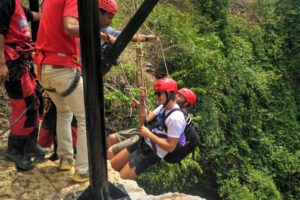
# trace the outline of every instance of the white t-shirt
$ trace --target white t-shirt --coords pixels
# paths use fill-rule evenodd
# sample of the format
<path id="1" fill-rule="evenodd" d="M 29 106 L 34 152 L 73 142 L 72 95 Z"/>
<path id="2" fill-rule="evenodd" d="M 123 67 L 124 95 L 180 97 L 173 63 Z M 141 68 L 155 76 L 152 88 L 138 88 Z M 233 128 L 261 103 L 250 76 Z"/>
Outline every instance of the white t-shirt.
<path id="1" fill-rule="evenodd" d="M 167 132 L 164 131 L 166 130 L 160 130 L 157 128 L 152 129 L 151 131 L 158 134 L 165 135 L 171 138 L 175 138 L 179 139 L 181 135 L 184 131 L 186 124 L 185 118 L 183 113 L 179 111 L 175 111 L 166 119 L 165 123 L 167 127 Z M 158 120 L 162 120 L 162 115 L 165 110 L 165 107 L 164 109 L 162 104 L 161 106 L 157 107 L 153 112 Z M 160 158 L 163 158 L 168 152 L 156 144 L 157 154 Z M 152 146 L 151 142 L 149 138 L 145 138 L 145 142 L 152 148 Z M 173 109 L 178 108 L 180 107 L 176 104 L 171 110 L 167 110 L 166 109 L 165 116 Z M 160 138 L 166 140 L 168 139 Z"/>

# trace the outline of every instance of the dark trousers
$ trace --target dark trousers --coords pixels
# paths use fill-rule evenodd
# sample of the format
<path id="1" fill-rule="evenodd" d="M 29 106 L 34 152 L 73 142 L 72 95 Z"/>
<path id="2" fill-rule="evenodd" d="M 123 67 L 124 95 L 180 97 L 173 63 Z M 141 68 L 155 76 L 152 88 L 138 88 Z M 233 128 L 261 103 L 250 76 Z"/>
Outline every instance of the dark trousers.
<path id="1" fill-rule="evenodd" d="M 38 127 L 38 109 L 39 101 L 36 94 L 37 87 L 37 83 L 34 75 L 32 66 L 31 62 L 27 59 L 20 57 L 19 59 L 12 61 L 7 61 L 7 64 L 9 72 L 9 80 L 5 82 L 5 87 L 10 100 L 12 110 L 11 117 L 9 121 L 11 123 L 15 122 L 20 115 L 26 110 L 26 112 L 17 122 L 11 129 L 11 134 L 18 136 L 27 136 L 32 133 L 34 129 Z"/>

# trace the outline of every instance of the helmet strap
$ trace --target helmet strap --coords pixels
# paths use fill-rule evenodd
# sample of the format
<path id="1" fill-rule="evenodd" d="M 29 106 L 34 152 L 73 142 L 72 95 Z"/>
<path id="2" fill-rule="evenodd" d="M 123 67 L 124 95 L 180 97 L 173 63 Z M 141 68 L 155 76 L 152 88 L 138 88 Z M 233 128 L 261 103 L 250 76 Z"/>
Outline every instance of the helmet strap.
<path id="1" fill-rule="evenodd" d="M 188 107 L 189 104 L 185 101 L 180 104 L 178 104 L 180 108 L 184 108 Z"/>
<path id="2" fill-rule="evenodd" d="M 166 92 L 165 90 L 166 97 L 167 97 L 166 101 L 163 105 L 164 108 L 167 104 L 168 104 L 170 100 L 174 100 L 175 98 L 175 93 L 171 92 Z"/>

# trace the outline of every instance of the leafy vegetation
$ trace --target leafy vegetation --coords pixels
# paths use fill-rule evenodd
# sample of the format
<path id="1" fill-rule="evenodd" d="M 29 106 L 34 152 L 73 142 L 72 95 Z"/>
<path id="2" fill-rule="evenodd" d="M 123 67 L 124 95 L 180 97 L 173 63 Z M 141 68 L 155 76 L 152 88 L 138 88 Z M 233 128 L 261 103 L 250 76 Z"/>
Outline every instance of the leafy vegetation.
<path id="1" fill-rule="evenodd" d="M 182 86 L 191 87 L 197 92 L 198 98 L 196 108 L 191 111 L 195 117 L 195 123 L 201 137 L 201 149 L 196 151 L 195 160 L 190 157 L 184 160 L 181 165 L 170 165 L 164 162 L 156 166 L 151 167 L 149 171 L 139 177 L 138 181 L 148 192 L 156 194 L 168 191 L 185 191 L 201 181 L 205 174 L 212 173 L 216 179 L 220 197 L 227 199 L 300 199 L 300 181 L 299 145 L 300 127 L 299 123 L 300 93 L 299 89 L 300 77 L 300 2 L 289 0 L 271 0 L 267 1 L 237 0 L 226 1 L 208 0 L 193 0 L 171 1 L 166 0 L 160 2 L 147 21 L 145 31 L 151 30 L 161 37 L 167 64 L 170 73 Z M 163 57 L 157 53 L 149 56 L 157 66 L 158 77 L 163 76 Z M 129 5 L 131 1 L 124 1 Z"/>
<path id="2" fill-rule="evenodd" d="M 144 46 L 145 58 L 152 63 L 157 78 L 165 76 L 164 57 L 170 74 L 181 86 L 190 87 L 197 93 L 198 99 L 196 106 L 191 111 L 201 139 L 201 147 L 195 152 L 194 159 L 191 155 L 180 164 L 171 165 L 164 162 L 152 167 L 138 178 L 139 184 L 149 193 L 156 194 L 171 191 L 186 191 L 202 182 L 206 174 L 211 174 L 217 184 L 217 192 L 222 199 L 300 199 L 300 122 L 300 1 L 288 0 L 176 0 L 161 0 L 150 16 L 141 32 L 158 34 L 161 39 L 161 45 L 148 44 Z M 106 85 L 106 118 L 109 131 L 117 131 L 116 127 L 132 127 L 137 125 L 136 112 L 131 109 L 130 100 L 132 96 L 138 99 L 138 86 L 137 76 L 139 70 L 136 64 L 127 61 L 136 54 L 132 49 L 121 56 L 126 64 L 116 67 L 105 77 Z M 121 13 L 116 16 L 113 26 L 121 29 L 134 11 L 131 0 L 119 1 Z M 150 109 L 154 107 L 152 88 L 152 82 L 147 79 Z"/>

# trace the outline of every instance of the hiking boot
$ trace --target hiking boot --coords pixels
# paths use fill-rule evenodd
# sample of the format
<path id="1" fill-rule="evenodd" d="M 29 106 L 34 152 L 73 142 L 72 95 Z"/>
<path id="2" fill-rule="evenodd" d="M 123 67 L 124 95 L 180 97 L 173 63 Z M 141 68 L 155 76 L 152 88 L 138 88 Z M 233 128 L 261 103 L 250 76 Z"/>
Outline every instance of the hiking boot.
<path id="1" fill-rule="evenodd" d="M 74 165 L 74 159 L 72 158 L 63 158 L 63 156 L 60 160 L 59 170 L 62 171 L 67 171 L 71 169 Z"/>
<path id="2" fill-rule="evenodd" d="M 35 160 L 43 161 L 45 156 L 46 150 L 41 147 L 37 142 L 38 130 L 36 127 L 30 135 L 29 135 L 28 139 L 24 148 L 24 153 L 29 157 L 34 157 L 37 159 Z"/>
<path id="3" fill-rule="evenodd" d="M 77 148 L 75 147 L 73 147 L 73 151 L 74 155 L 73 153 L 73 157 L 76 161 L 77 152 Z"/>
<path id="4" fill-rule="evenodd" d="M 6 152 L 5 153 L 5 157 L 10 160 L 16 163 L 17 167 L 18 168 L 22 170 L 29 170 L 34 168 L 35 167 L 34 163 L 30 160 L 29 160 L 25 154 L 23 149 L 27 141 L 27 137 L 19 137 L 11 135 L 10 135 L 8 139 L 8 148 Z"/>
<path id="5" fill-rule="evenodd" d="M 84 173 L 79 173 L 79 171 L 77 170 L 75 170 L 75 173 L 72 179 L 74 181 L 78 183 L 84 183 L 88 181 L 89 181 L 89 171 L 88 171 Z"/>
<path id="6" fill-rule="evenodd" d="M 59 159 L 59 158 L 56 152 L 54 152 L 50 157 L 49 155 L 48 160 L 53 161 L 55 161 Z"/>

